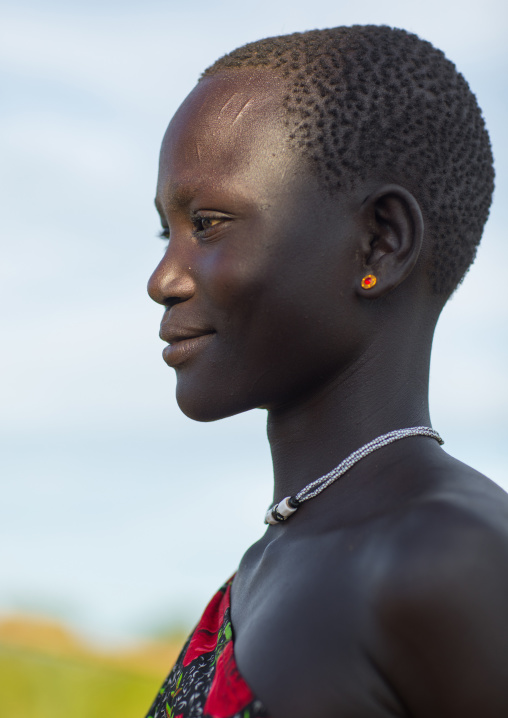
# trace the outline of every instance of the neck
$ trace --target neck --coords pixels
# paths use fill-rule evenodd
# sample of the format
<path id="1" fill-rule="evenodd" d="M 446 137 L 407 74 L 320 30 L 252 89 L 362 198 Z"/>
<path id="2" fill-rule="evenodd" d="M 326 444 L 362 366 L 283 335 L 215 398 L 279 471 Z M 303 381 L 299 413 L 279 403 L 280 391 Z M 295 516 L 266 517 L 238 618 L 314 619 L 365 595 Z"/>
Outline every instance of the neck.
<path id="1" fill-rule="evenodd" d="M 428 380 L 430 356 L 430 345 L 427 352 L 413 352 L 414 356 L 393 357 L 386 342 L 381 344 L 379 352 L 371 345 L 368 358 L 362 357 L 345 371 L 312 393 L 291 404 L 269 410 L 267 429 L 274 469 L 274 502 L 288 495 L 294 495 L 308 483 L 331 470 L 352 452 L 373 439 L 392 430 L 421 425 L 430 426 L 428 402 Z"/>

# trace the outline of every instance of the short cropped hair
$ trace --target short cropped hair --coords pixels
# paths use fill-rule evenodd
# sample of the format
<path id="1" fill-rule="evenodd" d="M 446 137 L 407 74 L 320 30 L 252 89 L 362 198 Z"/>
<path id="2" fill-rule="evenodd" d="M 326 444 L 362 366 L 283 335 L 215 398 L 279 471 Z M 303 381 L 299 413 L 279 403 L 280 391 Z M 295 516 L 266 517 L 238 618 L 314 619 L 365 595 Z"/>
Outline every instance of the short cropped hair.
<path id="1" fill-rule="evenodd" d="M 283 100 L 290 143 L 301 150 L 330 192 L 354 186 L 359 181 L 374 176 L 406 186 L 419 201 L 433 242 L 429 276 L 434 293 L 449 296 L 461 281 L 473 261 L 489 212 L 494 184 L 493 158 L 488 133 L 477 101 L 464 78 L 442 52 L 413 34 L 385 26 L 353 26 L 299 33 L 265 39 L 245 45 L 220 58 L 203 73 L 202 78 L 235 68 L 256 67 L 273 70 L 287 80 L 287 92 Z"/>

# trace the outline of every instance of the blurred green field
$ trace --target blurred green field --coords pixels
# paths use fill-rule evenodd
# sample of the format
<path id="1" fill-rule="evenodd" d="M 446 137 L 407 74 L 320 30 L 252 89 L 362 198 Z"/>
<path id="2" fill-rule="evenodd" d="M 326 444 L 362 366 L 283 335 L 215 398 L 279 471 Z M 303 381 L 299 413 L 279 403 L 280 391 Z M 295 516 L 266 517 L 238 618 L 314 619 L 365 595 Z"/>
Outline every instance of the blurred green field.
<path id="1" fill-rule="evenodd" d="M 109 653 L 94 651 L 82 644 L 60 627 L 18 620 L 14 630 L 12 620 L 6 631 L 4 622 L 0 626 L 0 718 L 144 718 L 157 691 L 175 659 L 178 649 L 176 644 L 154 644 L 125 652 Z"/>

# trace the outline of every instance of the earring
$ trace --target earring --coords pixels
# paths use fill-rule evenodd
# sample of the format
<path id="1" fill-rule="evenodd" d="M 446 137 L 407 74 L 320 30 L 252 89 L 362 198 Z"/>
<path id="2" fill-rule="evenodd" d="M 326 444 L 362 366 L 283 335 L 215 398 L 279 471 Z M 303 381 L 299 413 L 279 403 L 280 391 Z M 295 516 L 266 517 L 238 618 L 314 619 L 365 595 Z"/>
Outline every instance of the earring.
<path id="1" fill-rule="evenodd" d="M 361 279 L 361 284 L 362 288 L 366 289 L 370 289 L 371 288 L 376 284 L 377 280 L 376 276 L 372 274 L 370 274 Z"/>

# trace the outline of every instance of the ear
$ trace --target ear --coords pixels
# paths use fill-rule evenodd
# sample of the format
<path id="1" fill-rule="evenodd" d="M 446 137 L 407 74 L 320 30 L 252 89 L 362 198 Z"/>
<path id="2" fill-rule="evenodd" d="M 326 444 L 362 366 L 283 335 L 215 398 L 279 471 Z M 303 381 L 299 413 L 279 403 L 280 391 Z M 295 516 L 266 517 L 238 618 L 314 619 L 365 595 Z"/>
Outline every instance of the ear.
<path id="1" fill-rule="evenodd" d="M 357 291 L 360 296 L 374 298 L 387 294 L 404 281 L 413 270 L 421 253 L 424 229 L 423 217 L 419 204 L 409 191 L 398 185 L 384 185 L 366 198 L 362 204 L 361 210 L 364 230 L 362 237 L 361 257 L 362 262 L 357 279 Z M 362 288 L 362 278 L 372 274 L 375 278 L 375 283 L 368 288 Z"/>

